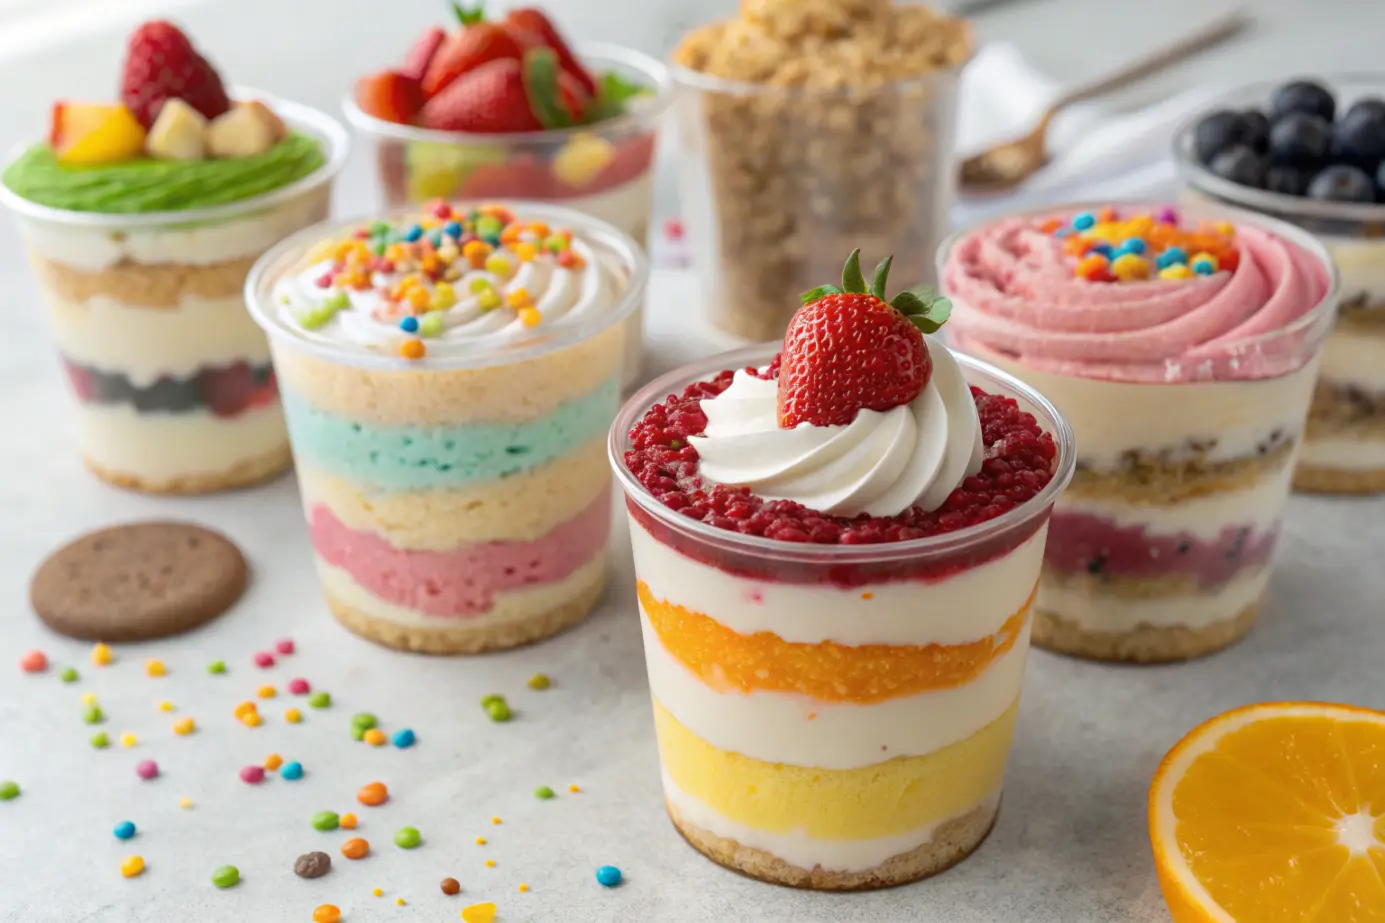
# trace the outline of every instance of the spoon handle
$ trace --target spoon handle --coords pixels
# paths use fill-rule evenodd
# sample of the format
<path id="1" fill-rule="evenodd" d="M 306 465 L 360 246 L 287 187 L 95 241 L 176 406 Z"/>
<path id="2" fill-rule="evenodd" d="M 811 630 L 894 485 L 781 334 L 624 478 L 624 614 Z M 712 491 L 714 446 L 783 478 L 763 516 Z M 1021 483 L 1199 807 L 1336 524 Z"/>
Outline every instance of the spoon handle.
<path id="1" fill-rule="evenodd" d="M 1076 85 L 1063 93 L 1049 107 L 1050 113 L 1072 104 L 1099 96 L 1138 81 L 1234 35 L 1250 24 L 1251 17 L 1240 8 L 1233 8 L 1219 16 L 1196 27 L 1183 35 L 1136 58 L 1114 71 L 1087 82 Z"/>

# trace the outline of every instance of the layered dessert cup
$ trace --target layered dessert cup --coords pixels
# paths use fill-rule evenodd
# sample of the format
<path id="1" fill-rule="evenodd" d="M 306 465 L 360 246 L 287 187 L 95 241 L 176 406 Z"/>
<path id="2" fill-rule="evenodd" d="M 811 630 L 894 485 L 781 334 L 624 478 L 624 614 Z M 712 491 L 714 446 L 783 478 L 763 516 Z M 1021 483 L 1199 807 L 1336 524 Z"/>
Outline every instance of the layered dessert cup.
<path id="1" fill-rule="evenodd" d="M 1033 622 L 1036 645 L 1098 660 L 1168 661 L 1195 656 L 1224 647 L 1248 631 L 1264 603 L 1275 549 L 1324 340 L 1337 312 L 1337 277 L 1324 247 L 1300 230 L 1256 215 L 1222 208 L 1128 204 L 1117 207 L 1074 207 L 1003 218 L 953 238 L 939 255 L 944 288 L 956 307 L 949 331 L 954 347 L 997 364 L 1046 394 L 1071 422 L 1078 441 L 1077 473 L 1054 513 Z"/>
<path id="2" fill-rule="evenodd" d="M 973 52 L 973 40 L 967 24 L 912 3 L 869 0 L 805 3 L 800 0 L 742 0 L 737 17 L 700 26 L 685 35 L 673 53 L 674 111 L 680 139 L 679 182 L 688 242 L 712 326 L 753 343 L 781 339 L 801 292 L 838 272 L 842 253 L 859 246 L 869 261 L 894 253 L 898 277 L 925 280 L 933 278 L 932 254 L 945 235 L 958 172 L 954 149 L 959 74 Z"/>
<path id="3" fill-rule="evenodd" d="M 1353 494 L 1385 491 L 1385 237 L 1385 169 L 1385 75 L 1329 77 L 1323 80 L 1257 84 L 1232 91 L 1192 118 L 1175 137 L 1175 156 L 1187 201 L 1224 203 L 1288 222 L 1314 234 L 1330 254 L 1341 276 L 1341 305 L 1336 327 L 1327 340 L 1294 481 L 1297 490 Z"/>
<path id="4" fill-rule="evenodd" d="M 424 30 L 398 67 L 361 77 L 344 103 L 345 114 L 373 154 L 386 208 L 437 200 L 524 199 L 554 203 L 583 212 L 616 227 L 644 246 L 653 207 L 655 143 L 658 126 L 671 95 L 666 69 L 657 61 L 630 49 L 600 44 L 570 45 L 544 13 L 532 8 L 512 11 L 496 22 L 463 11 L 461 23 Z M 627 370 L 629 384 L 639 375 L 639 311 L 632 322 Z"/>
<path id="5" fill-rule="evenodd" d="M 48 140 L 19 147 L 4 170 L 0 198 L 14 213 L 77 405 L 82 453 L 88 467 L 105 482 L 153 493 L 196 493 L 244 486 L 275 476 L 289 465 L 290 454 L 267 342 L 244 308 L 243 288 L 254 259 L 282 238 L 327 217 L 332 181 L 347 156 L 347 134 L 334 120 L 316 111 L 247 90 L 229 91 L 175 27 L 157 21 L 137 29 L 130 39 L 121 103 L 55 103 Z M 149 64 L 157 54 L 168 66 L 161 71 Z"/>
<path id="6" fill-rule="evenodd" d="M 1047 400 L 1013 378 L 918 334 L 900 333 L 904 294 L 891 307 L 847 283 L 846 305 L 828 295 L 796 316 L 782 349 L 755 346 L 700 362 L 656 380 L 628 401 L 611 431 L 610 457 L 625 493 L 667 812 L 684 839 L 712 860 L 758 879 L 802 888 L 849 890 L 889 886 L 931 875 L 962 859 L 983 841 L 996 816 L 1017 710 L 1050 509 L 1073 471 L 1072 433 Z"/>
<path id="7" fill-rule="evenodd" d="M 319 226 L 286 240 L 257 263 L 246 288 L 253 315 L 269 334 L 318 573 L 329 608 L 348 629 L 389 647 L 433 653 L 465 653 L 513 646 L 546 637 L 581 620 L 598 600 L 605 584 L 611 503 L 603 437 L 619 405 L 626 319 L 644 294 L 648 273 L 640 248 L 618 230 L 570 210 L 520 203 L 454 207 L 439 203 L 370 220 Z"/>

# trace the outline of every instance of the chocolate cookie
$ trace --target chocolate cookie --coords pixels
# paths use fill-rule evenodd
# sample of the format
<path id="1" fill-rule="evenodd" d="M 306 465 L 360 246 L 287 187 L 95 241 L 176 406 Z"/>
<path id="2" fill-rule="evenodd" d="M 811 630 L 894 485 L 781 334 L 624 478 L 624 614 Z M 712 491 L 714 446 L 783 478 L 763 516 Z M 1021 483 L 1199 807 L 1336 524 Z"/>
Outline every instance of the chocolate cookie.
<path id="1" fill-rule="evenodd" d="M 221 614 L 237 601 L 246 586 L 247 565 L 239 549 L 223 535 L 190 523 L 150 522 L 121 525 L 85 535 L 59 549 L 40 565 L 31 582 L 30 597 L 34 610 L 49 627 L 64 635 L 85 640 L 119 642 L 148 640 L 187 631 Z"/>

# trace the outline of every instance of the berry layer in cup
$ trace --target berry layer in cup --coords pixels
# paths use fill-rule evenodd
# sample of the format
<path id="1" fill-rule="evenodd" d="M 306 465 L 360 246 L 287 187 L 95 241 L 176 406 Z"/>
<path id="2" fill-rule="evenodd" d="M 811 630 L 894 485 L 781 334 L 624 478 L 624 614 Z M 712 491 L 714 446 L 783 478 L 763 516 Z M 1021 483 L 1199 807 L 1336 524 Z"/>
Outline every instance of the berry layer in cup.
<path id="1" fill-rule="evenodd" d="M 943 285 L 958 307 L 950 332 L 957 347 L 992 361 L 1040 389 L 1066 414 L 1078 436 L 1077 474 L 1054 514 L 1037 606 L 1035 643 L 1097 659 L 1167 660 L 1195 656 L 1226 645 L 1248 631 L 1262 605 L 1323 342 L 1337 306 L 1336 277 L 1322 249 L 1297 230 L 1238 212 L 1123 206 L 1025 215 L 996 221 L 958 237 L 942 254 Z"/>
<path id="2" fill-rule="evenodd" d="M 838 890 L 896 885 L 938 872 L 974 850 L 994 820 L 1016 715 L 1051 502 L 1070 472 L 1071 448 L 1037 397 L 970 360 L 959 360 L 936 338 L 915 336 L 922 358 L 895 369 L 889 359 L 914 350 L 896 328 L 860 337 L 836 325 L 860 306 L 864 323 L 898 324 L 899 315 L 850 291 L 848 305 L 820 296 L 797 314 L 778 358 L 759 348 L 716 359 L 657 381 L 629 403 L 612 434 L 613 462 L 627 492 L 638 595 L 668 811 L 685 838 L 715 861 L 760 878 L 794 886 Z M 835 372 L 820 366 L 819 333 L 854 357 Z M 927 383 L 890 396 L 899 380 L 918 381 Z M 882 371 L 876 382 L 861 382 L 860 371 Z"/>
<path id="3" fill-rule="evenodd" d="M 319 576 L 330 608 L 350 630 L 391 646 L 440 654 L 508 647 L 550 635 L 586 616 L 604 588 L 610 509 L 609 479 L 601 442 L 619 401 L 624 321 L 643 287 L 643 266 L 632 243 L 607 226 L 557 223 L 582 217 L 562 210 L 513 211 L 500 204 L 458 209 L 437 203 L 428 209 L 327 229 L 288 243 L 266 259 L 261 279 L 253 280 L 258 318 L 269 330 Z"/>

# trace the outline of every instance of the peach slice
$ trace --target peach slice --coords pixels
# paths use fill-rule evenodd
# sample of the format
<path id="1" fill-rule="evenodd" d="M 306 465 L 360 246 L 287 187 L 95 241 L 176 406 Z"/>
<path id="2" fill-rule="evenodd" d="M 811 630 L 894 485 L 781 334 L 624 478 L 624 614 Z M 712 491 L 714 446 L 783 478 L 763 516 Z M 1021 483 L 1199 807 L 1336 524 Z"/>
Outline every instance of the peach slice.
<path id="1" fill-rule="evenodd" d="M 145 131 L 125 105 L 60 102 L 53 106 L 49 142 L 61 163 L 93 165 L 116 163 L 139 157 L 144 149 Z"/>

